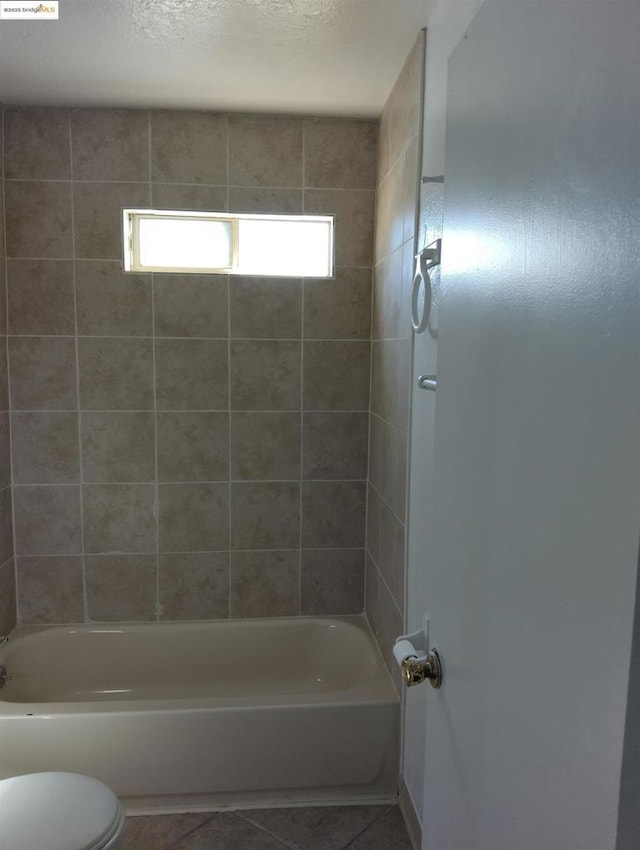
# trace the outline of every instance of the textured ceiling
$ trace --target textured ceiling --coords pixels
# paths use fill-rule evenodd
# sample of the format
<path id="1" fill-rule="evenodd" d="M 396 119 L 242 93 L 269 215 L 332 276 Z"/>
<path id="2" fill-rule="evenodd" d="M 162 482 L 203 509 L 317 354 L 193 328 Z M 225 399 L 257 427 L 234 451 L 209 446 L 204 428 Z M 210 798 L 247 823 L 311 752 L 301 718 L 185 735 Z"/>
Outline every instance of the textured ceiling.
<path id="1" fill-rule="evenodd" d="M 378 115 L 407 54 L 435 4 L 434 0 L 61 0 L 59 21 L 0 21 L 0 103 L 191 108 L 371 116 Z"/>

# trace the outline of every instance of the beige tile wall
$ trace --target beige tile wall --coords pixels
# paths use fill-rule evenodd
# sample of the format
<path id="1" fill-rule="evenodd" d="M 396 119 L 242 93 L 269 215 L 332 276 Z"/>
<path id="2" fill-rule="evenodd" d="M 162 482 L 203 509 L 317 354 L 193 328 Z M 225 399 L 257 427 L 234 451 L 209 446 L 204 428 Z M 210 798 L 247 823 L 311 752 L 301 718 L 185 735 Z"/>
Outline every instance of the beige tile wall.
<path id="1" fill-rule="evenodd" d="M 410 300 L 413 275 L 419 192 L 419 165 L 422 123 L 422 98 L 424 55 L 424 33 L 420 34 L 385 105 L 380 122 L 372 334 L 370 443 L 369 449 L 366 560 L 366 611 L 388 666 L 395 671 L 391 650 L 395 637 L 403 632 L 404 614 L 407 462 L 412 346 L 410 319 Z"/>
<path id="2" fill-rule="evenodd" d="M 355 612 L 363 611 L 372 267 L 378 125 L 372 121 L 120 110 L 13 108 L 4 110 L 9 375 L 13 450 L 18 616 L 22 623 L 208 618 Z M 336 279 L 328 281 L 207 276 L 122 274 L 121 211 L 122 206 L 336 214 Z"/>
<path id="3" fill-rule="evenodd" d="M 4 201 L 2 161 L 0 156 L 0 636 L 6 636 L 16 623 L 15 569 L 13 555 L 12 509 L 11 494 L 11 465 L 7 363 L 7 353 L 6 284 L 6 269 L 4 239 Z M 2 127 L 0 123 L 0 150 L 2 145 Z"/>

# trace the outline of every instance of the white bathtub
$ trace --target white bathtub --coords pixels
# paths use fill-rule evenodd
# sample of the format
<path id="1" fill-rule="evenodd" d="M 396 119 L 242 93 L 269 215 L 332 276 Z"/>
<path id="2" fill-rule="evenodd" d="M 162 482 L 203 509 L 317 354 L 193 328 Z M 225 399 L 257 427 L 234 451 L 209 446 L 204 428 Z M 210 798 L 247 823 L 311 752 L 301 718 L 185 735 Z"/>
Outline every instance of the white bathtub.
<path id="1" fill-rule="evenodd" d="M 396 795 L 398 770 L 399 702 L 364 617 L 294 618 L 217 622 L 31 627 L 17 628 L 0 651 L 0 665 L 7 667 L 7 682 L 0 691 L 0 778 L 31 772 L 51 770 L 82 772 L 106 782 L 124 801 L 129 813 L 207 810 L 217 808 L 299 803 L 389 801 Z"/>

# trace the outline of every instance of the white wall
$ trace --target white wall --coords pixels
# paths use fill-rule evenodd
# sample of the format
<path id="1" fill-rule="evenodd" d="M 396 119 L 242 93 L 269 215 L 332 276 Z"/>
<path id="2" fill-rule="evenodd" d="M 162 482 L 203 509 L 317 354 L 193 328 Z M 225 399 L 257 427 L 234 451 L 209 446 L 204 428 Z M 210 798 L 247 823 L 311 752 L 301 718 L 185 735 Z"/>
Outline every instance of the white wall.
<path id="1" fill-rule="evenodd" d="M 415 337 L 412 382 L 412 407 L 410 460 L 407 597 L 406 623 L 408 631 L 421 628 L 424 616 L 428 609 L 425 586 L 432 521 L 433 471 L 433 438 L 436 394 L 415 389 L 418 374 L 437 372 L 437 341 L 433 334 L 425 333 Z M 427 29 L 423 156 L 422 175 L 435 176 L 444 174 L 447 67 L 448 58 L 484 0 L 463 0 L 459 2 L 441 1 L 430 15 Z M 426 709 L 426 686 L 412 689 L 406 692 L 404 738 L 404 779 L 419 820 L 422 822 L 422 811 Z M 421 196 L 418 248 L 440 237 L 442 229 L 442 184 L 423 185 Z M 437 274 L 432 277 L 436 302 L 433 313 L 435 322 L 437 315 Z"/>

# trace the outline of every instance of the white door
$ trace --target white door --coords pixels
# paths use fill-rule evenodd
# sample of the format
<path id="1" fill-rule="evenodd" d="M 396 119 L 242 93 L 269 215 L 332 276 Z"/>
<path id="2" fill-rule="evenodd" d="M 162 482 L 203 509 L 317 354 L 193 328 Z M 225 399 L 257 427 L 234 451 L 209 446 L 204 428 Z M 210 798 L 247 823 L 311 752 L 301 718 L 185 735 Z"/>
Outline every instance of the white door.
<path id="1" fill-rule="evenodd" d="M 637 573 L 640 506 L 640 5 L 636 2 L 511 2 L 486 2 L 450 60 L 435 447 L 436 506 L 432 564 L 427 583 L 432 644 L 444 661 L 444 686 L 428 693 L 423 831 L 426 850 L 614 850 Z"/>

